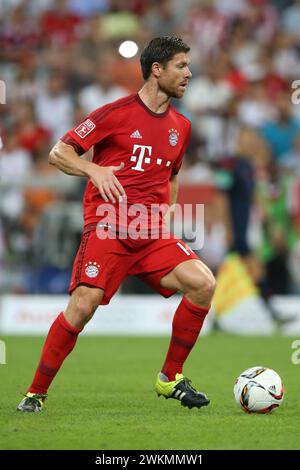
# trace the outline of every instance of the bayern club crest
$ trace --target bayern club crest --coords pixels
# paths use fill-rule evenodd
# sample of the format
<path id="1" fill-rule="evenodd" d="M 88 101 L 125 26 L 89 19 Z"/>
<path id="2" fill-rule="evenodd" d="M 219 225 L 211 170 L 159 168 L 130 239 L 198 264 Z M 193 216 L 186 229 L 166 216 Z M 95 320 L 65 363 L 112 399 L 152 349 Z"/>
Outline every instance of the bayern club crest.
<path id="1" fill-rule="evenodd" d="M 100 265 L 95 262 L 90 262 L 85 264 L 85 272 L 86 276 L 90 278 L 94 278 L 98 276 L 99 272 Z"/>
<path id="2" fill-rule="evenodd" d="M 178 142 L 179 136 L 179 132 L 175 129 L 171 128 L 173 129 L 169 129 L 169 142 L 171 146 L 176 146 Z"/>

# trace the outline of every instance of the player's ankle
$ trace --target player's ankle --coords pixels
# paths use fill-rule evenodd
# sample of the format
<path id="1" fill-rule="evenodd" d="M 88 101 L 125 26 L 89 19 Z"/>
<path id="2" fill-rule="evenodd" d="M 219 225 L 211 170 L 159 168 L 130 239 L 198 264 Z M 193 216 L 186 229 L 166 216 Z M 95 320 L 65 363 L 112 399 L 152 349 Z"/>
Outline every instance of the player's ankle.
<path id="1" fill-rule="evenodd" d="M 166 375 L 162 372 L 160 372 L 159 377 L 161 381 L 165 382 L 169 382 L 169 379 L 167 375 Z"/>

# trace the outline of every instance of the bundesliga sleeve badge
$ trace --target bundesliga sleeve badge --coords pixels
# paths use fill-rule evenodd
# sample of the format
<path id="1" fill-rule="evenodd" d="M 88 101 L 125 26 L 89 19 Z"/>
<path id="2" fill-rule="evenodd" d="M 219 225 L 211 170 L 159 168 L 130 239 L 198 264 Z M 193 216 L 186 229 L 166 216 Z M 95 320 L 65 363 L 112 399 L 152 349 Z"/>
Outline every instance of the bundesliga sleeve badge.
<path id="1" fill-rule="evenodd" d="M 96 126 L 91 119 L 87 119 L 78 126 L 75 129 L 75 133 L 82 139 L 83 139 L 94 130 Z"/>

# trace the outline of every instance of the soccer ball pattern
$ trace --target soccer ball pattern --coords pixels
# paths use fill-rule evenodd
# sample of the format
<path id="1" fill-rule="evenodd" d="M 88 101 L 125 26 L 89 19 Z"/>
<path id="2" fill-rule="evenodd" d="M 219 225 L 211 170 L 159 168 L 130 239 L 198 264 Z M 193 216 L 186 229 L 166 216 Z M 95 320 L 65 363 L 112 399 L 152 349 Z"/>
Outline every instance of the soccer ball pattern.
<path id="1" fill-rule="evenodd" d="M 261 366 L 257 366 L 248 369 L 241 373 L 237 379 L 234 386 L 234 396 L 237 403 L 246 413 L 268 413 L 281 405 L 284 395 L 284 387 L 281 378 L 274 370 Z"/>

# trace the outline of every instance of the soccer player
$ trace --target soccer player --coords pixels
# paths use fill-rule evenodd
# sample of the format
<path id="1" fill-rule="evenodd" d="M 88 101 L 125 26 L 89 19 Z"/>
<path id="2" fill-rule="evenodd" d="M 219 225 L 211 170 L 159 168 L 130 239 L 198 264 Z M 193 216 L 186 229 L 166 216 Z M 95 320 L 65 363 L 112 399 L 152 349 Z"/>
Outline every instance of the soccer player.
<path id="1" fill-rule="evenodd" d="M 49 157 L 50 163 L 67 174 L 88 177 L 84 200 L 84 228 L 81 243 L 74 263 L 70 289 L 70 301 L 65 311 L 60 313 L 50 328 L 32 384 L 17 409 L 21 411 L 41 412 L 50 385 L 66 357 L 73 350 L 78 336 L 99 305 L 107 304 L 127 275 L 137 275 L 166 298 L 180 290 L 183 297 L 174 315 L 170 345 L 163 365 L 156 379 L 155 388 L 158 395 L 179 400 L 184 407 L 200 407 L 210 404 L 207 396 L 193 388 L 190 381 L 182 374 L 183 366 L 197 339 L 209 309 L 215 286 L 215 280 L 211 272 L 185 243 L 166 230 L 162 211 L 157 214 L 157 205 L 167 204 L 171 206 L 175 203 L 178 189 L 178 174 L 190 135 L 190 122 L 170 104 L 170 98 L 182 98 L 191 76 L 188 54 L 190 48 L 178 37 L 159 37 L 153 39 L 143 51 L 141 57 L 141 67 L 145 83 L 138 93 L 121 99 L 97 109 L 88 116 L 86 120 L 68 132 L 52 149 Z M 142 215 L 139 219 L 140 237 L 133 231 L 136 207 L 141 208 Z M 92 147 L 94 151 L 92 163 L 79 157 Z"/>

